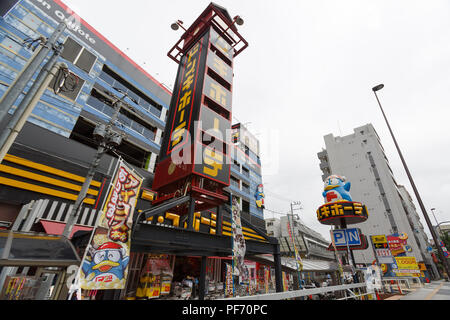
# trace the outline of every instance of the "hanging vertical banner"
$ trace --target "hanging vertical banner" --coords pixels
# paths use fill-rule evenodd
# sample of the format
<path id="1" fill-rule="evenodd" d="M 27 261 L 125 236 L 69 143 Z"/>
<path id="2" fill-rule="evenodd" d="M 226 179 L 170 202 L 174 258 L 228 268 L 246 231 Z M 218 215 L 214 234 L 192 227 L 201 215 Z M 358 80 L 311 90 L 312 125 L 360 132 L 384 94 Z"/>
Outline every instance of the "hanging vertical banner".
<path id="1" fill-rule="evenodd" d="M 89 250 L 81 264 L 82 272 L 80 272 L 80 284 L 82 289 L 92 290 L 113 289 L 124 289 L 128 271 L 127 267 L 129 262 L 131 229 L 134 210 L 136 205 L 137 197 L 143 181 L 143 178 L 135 172 L 121 160 L 120 160 L 101 214 L 95 229 L 95 233 L 87 250 Z"/>
<path id="2" fill-rule="evenodd" d="M 238 202 L 236 197 L 232 196 L 232 225 L 233 247 L 233 276 L 239 276 L 244 277 L 245 280 L 247 276 L 246 268 L 244 264 L 244 259 L 246 250 L 246 246 L 244 238 L 243 233 L 240 214 L 240 206 Z"/>
<path id="3" fill-rule="evenodd" d="M 269 267 L 265 266 L 264 267 L 264 276 L 265 292 L 266 294 L 269 293 L 269 283 L 270 271 Z"/>
<path id="4" fill-rule="evenodd" d="M 230 264 L 226 263 L 226 268 L 225 287 L 225 297 L 232 297 L 233 295 L 233 284 L 232 271 L 232 267 Z"/>
<path id="5" fill-rule="evenodd" d="M 288 291 L 289 288 L 288 283 L 287 275 L 283 270 L 282 273 L 282 279 L 283 287 L 283 291 Z"/>

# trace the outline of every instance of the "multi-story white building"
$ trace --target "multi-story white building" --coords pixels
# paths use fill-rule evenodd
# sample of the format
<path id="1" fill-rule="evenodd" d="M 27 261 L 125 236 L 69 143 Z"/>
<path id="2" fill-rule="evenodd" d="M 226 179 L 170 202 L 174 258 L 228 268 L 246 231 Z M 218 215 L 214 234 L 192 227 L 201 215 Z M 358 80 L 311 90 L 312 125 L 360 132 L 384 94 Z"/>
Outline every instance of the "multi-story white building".
<path id="1" fill-rule="evenodd" d="M 408 244 L 412 247 L 412 251 L 407 253 L 408 256 L 414 256 L 418 262 L 427 263 L 422 254 L 423 245 L 419 244 L 415 236 L 410 222 L 402 199 L 408 197 L 402 196 L 377 133 L 371 123 L 354 129 L 354 133 L 343 137 L 336 137 L 331 134 L 324 136 L 325 148 L 317 154 L 321 161 L 320 168 L 323 172 L 322 180 L 331 174 L 344 175 L 351 184 L 350 192 L 353 200 L 363 203 L 368 209 L 369 217 L 365 222 L 348 226 L 358 228 L 368 237 L 372 235 L 387 235 L 399 232 L 404 232 L 409 235 Z M 357 264 L 371 264 L 375 258 L 371 245 L 365 250 L 354 250 L 354 256 Z M 411 203 L 410 199 L 405 203 Z"/>

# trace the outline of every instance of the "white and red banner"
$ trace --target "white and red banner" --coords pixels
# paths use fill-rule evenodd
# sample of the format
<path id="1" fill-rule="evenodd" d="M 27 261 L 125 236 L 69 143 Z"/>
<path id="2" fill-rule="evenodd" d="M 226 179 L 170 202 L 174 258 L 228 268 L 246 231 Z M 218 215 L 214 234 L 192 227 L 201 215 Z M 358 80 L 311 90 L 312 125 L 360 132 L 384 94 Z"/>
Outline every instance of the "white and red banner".
<path id="1" fill-rule="evenodd" d="M 233 272 L 232 272 L 234 276 L 241 276 L 245 281 L 248 277 L 248 272 L 245 266 L 244 259 L 246 250 L 246 246 L 242 228 L 240 212 L 242 211 L 239 204 L 237 201 L 236 197 L 232 196 L 232 226 L 233 248 Z"/>
<path id="2" fill-rule="evenodd" d="M 80 280 L 80 285 L 82 289 L 92 290 L 113 289 L 124 289 L 128 272 L 128 266 L 130 251 L 130 241 L 133 216 L 138 196 L 143 180 L 143 178 L 121 160 L 120 160 L 109 191 L 91 241 L 81 265 Z"/>

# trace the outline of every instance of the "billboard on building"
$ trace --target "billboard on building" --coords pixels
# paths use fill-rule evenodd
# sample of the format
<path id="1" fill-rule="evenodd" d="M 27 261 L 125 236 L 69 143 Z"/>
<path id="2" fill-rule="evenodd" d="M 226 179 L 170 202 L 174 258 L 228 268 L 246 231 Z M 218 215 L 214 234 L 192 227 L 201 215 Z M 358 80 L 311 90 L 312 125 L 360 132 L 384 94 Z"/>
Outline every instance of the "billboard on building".
<path id="1" fill-rule="evenodd" d="M 397 266 L 397 269 L 393 269 L 393 270 L 397 276 L 411 276 L 420 277 L 421 273 L 415 257 L 395 257 L 395 261 Z"/>
<path id="2" fill-rule="evenodd" d="M 193 174 L 203 177 L 218 183 L 223 186 L 228 186 L 230 177 L 230 162 L 229 147 L 230 139 L 232 92 L 231 88 L 232 72 L 232 54 L 229 58 L 222 49 L 228 46 L 232 50 L 229 44 L 211 27 L 196 41 L 186 50 L 180 61 L 164 136 L 162 141 L 159 162 L 156 168 L 153 188 L 159 192 L 162 188 L 170 190 L 182 179 Z"/>

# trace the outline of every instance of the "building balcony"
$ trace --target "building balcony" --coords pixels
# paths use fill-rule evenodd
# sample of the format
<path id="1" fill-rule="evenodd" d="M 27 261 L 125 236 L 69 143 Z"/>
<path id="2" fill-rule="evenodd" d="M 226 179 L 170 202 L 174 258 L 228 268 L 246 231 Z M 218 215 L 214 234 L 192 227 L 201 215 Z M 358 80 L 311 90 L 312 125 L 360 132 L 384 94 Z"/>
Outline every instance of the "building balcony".
<path id="1" fill-rule="evenodd" d="M 321 170 L 328 169 L 329 171 L 330 167 L 328 161 L 322 161 L 319 166 Z"/>

